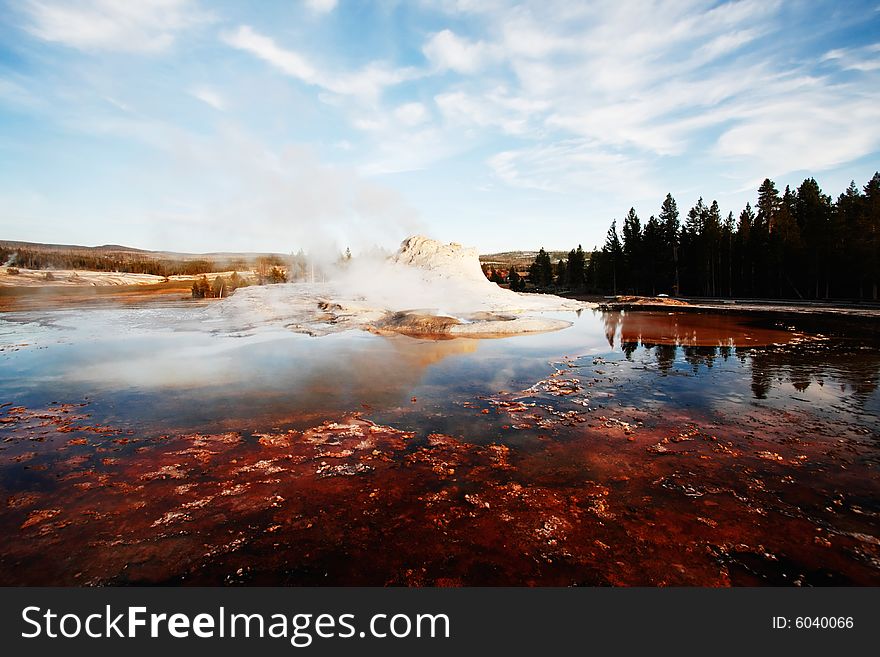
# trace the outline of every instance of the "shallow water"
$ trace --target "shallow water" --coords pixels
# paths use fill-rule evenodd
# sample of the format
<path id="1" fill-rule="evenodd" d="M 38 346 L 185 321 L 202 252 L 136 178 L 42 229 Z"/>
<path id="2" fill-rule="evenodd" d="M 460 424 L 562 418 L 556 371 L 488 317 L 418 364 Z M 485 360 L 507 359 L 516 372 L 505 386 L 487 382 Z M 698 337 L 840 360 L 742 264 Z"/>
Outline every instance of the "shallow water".
<path id="1" fill-rule="evenodd" d="M 880 341 L 870 325 L 800 317 L 775 319 L 675 312 L 553 314 L 574 324 L 554 333 L 489 340 L 383 337 L 355 331 L 315 338 L 272 327 L 232 334 L 206 321 L 200 304 L 147 304 L 0 314 L 0 484 L 0 580 L 5 584 L 241 583 L 245 584 L 570 585 L 880 584 L 880 392 Z"/>

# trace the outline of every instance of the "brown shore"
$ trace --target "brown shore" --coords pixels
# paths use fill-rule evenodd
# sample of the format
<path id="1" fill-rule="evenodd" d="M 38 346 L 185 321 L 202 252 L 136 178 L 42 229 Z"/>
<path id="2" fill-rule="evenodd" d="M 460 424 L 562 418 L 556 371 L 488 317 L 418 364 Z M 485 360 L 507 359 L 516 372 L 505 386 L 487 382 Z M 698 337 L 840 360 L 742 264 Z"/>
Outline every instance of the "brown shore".
<path id="1" fill-rule="evenodd" d="M 193 282 L 203 275 L 178 275 L 166 277 L 143 274 L 64 270 L 41 271 L 21 270 L 21 274 L 9 275 L 4 270 L 0 275 L 0 312 L 11 312 L 96 304 L 114 303 L 123 304 L 150 301 L 172 301 L 190 299 Z M 220 276 L 229 277 L 232 271 L 204 273 L 209 282 Z M 244 279 L 252 278 L 251 272 L 238 272 Z M 49 279 L 44 275 L 50 273 Z"/>
<path id="2" fill-rule="evenodd" d="M 684 297 L 644 297 L 628 296 L 606 297 L 591 295 L 563 294 L 564 297 L 597 303 L 601 310 L 636 310 L 729 313 L 739 314 L 746 313 L 752 314 L 785 315 L 797 314 L 801 315 L 838 316 L 875 320 L 880 318 L 880 302 L 867 301 L 859 302 L 844 300 L 839 301 L 829 300 L 808 301 L 796 300 L 702 298 Z"/>

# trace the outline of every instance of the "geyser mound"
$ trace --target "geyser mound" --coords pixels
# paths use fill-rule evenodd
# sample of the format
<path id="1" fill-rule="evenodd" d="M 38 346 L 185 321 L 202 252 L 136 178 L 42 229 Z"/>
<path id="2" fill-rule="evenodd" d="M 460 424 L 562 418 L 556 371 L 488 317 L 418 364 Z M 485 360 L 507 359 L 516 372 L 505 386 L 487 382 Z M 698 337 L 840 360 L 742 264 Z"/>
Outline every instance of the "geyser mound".
<path id="1" fill-rule="evenodd" d="M 490 337 L 555 330 L 569 326 L 571 322 L 543 317 L 523 317 L 520 313 L 531 312 L 580 310 L 594 305 L 550 295 L 517 293 L 500 287 L 486 279 L 480 265 L 477 251 L 454 243 L 445 244 L 423 236 L 414 236 L 403 241 L 397 253 L 387 258 L 355 258 L 343 264 L 327 284 L 295 283 L 238 290 L 219 310 L 226 318 L 244 315 L 254 324 L 281 322 L 290 329 L 317 335 L 355 328 L 382 333 L 392 332 L 424 337 Z"/>
<path id="2" fill-rule="evenodd" d="M 488 282 L 482 271 L 479 261 L 479 255 L 476 249 L 464 247 L 456 243 L 444 244 L 438 241 L 422 236 L 412 236 L 403 241 L 397 253 L 389 259 L 393 263 L 404 266 L 413 267 L 435 273 L 442 276 L 459 278 L 463 280 L 470 280 L 482 284 Z"/>

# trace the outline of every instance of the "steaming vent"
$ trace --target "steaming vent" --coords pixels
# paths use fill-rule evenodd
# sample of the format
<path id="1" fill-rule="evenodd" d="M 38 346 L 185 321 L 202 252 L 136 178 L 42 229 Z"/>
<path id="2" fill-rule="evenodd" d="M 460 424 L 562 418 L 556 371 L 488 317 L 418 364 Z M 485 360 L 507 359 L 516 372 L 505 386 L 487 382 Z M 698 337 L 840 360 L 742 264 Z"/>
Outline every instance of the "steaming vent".
<path id="1" fill-rule="evenodd" d="M 397 254 L 379 259 L 374 257 L 352 258 L 323 284 L 299 283 L 239 289 L 225 304 L 212 306 L 216 320 L 226 322 L 230 331 L 277 323 L 291 330 L 317 336 L 355 328 L 382 333 L 401 333 L 420 337 L 443 336 L 493 337 L 561 329 L 570 325 L 569 321 L 547 317 L 523 317 L 524 312 L 580 310 L 591 305 L 550 295 L 522 294 L 504 289 L 489 281 L 482 271 L 477 250 L 454 243 L 445 244 L 421 235 L 404 239 Z"/>

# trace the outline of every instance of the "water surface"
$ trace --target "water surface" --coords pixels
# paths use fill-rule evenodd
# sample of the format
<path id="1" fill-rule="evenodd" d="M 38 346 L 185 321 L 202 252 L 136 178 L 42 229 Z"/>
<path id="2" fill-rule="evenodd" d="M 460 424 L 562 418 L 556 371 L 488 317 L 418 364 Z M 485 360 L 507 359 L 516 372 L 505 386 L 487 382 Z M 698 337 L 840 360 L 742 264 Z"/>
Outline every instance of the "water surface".
<path id="1" fill-rule="evenodd" d="M 871 325 L 825 319 L 674 312 L 586 312 L 553 315 L 574 322 L 566 331 L 490 340 L 426 340 L 349 332 L 315 338 L 272 327 L 231 334 L 207 321 L 199 303 L 148 303 L 0 314 L 0 488 L 0 571 L 3 584 L 241 583 L 245 584 L 590 585 L 880 584 L 878 466 L 880 345 Z"/>

